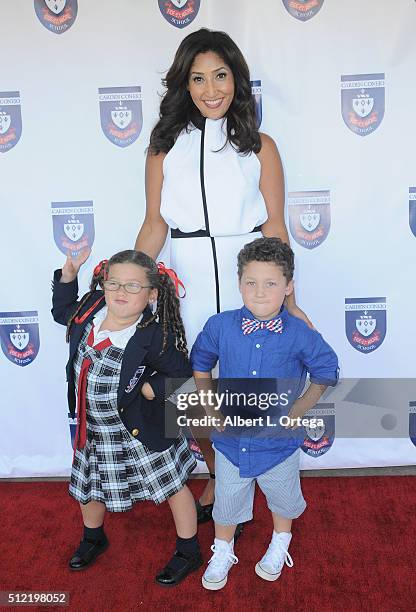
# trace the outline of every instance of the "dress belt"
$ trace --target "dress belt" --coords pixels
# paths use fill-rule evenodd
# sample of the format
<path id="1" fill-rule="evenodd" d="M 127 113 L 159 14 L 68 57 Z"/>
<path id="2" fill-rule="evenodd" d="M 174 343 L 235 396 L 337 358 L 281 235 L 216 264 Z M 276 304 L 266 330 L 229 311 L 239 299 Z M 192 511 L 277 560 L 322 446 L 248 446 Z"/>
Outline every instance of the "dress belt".
<path id="1" fill-rule="evenodd" d="M 171 238 L 189 238 L 208 237 L 212 237 L 207 230 L 199 230 L 192 232 L 183 232 L 177 228 L 173 228 L 170 230 Z M 249 233 L 261 231 L 261 224 L 252 229 Z"/>

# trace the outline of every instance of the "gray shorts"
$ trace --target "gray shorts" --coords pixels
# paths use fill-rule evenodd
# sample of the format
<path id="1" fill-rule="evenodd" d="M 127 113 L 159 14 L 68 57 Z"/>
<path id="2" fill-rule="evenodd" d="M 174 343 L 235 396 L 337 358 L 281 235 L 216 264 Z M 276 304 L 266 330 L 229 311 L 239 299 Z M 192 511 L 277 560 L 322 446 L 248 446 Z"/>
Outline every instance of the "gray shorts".
<path id="1" fill-rule="evenodd" d="M 242 478 L 239 474 L 239 468 L 235 466 L 219 451 L 215 449 L 215 502 L 212 515 L 215 522 L 224 525 L 232 525 L 251 520 L 253 516 L 253 501 L 256 481 L 266 498 L 268 507 L 270 511 L 289 519 L 293 519 L 299 517 L 307 507 L 301 491 L 299 469 L 300 449 L 298 449 L 284 461 L 266 472 L 256 477 Z"/>

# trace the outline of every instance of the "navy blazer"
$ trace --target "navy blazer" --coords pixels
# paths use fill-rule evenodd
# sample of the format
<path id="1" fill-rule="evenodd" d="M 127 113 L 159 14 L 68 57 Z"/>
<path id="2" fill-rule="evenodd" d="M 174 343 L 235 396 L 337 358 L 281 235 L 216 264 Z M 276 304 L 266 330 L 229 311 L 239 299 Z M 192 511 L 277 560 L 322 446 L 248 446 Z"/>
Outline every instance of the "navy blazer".
<path id="1" fill-rule="evenodd" d="M 138 328 L 127 344 L 123 354 L 118 392 L 118 412 L 123 423 L 131 435 L 140 441 L 151 450 L 160 452 L 170 447 L 180 432 L 176 420 L 176 411 L 170 402 L 165 404 L 165 384 L 168 379 L 181 379 L 192 377 L 192 370 L 186 356 L 176 348 L 173 333 L 168 334 L 166 350 L 160 355 L 163 339 L 162 328 L 159 323 L 153 322 L 144 328 Z M 60 283 L 62 270 L 55 270 L 52 286 L 53 293 L 52 302 L 52 314 L 55 321 L 65 326 L 79 304 L 77 279 L 69 283 Z M 68 401 L 70 414 L 74 418 L 76 406 L 75 381 L 73 363 L 77 348 L 85 328 L 99 310 L 106 305 L 103 298 L 91 311 L 82 323 L 72 323 L 69 346 L 69 357 L 66 367 L 68 387 Z M 93 293 L 83 306 L 78 316 L 83 314 L 96 303 L 103 294 L 101 290 Z M 144 382 L 149 382 L 155 394 L 155 398 L 149 402 L 140 392 Z M 144 321 L 152 314 L 150 308 L 146 308 L 143 313 Z M 169 424 L 169 438 L 165 434 L 167 421 Z M 141 366 L 145 366 L 143 373 L 136 376 Z"/>

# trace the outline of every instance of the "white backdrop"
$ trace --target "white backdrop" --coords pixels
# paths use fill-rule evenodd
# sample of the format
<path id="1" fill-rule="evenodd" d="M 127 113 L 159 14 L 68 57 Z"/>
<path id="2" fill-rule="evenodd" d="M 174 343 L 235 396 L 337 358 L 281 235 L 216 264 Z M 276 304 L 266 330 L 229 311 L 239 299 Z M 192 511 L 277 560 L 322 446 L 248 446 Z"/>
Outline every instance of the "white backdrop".
<path id="1" fill-rule="evenodd" d="M 262 129 L 276 140 L 284 164 L 291 240 L 296 256 L 297 300 L 339 355 L 342 377 L 413 377 L 415 336 L 413 267 L 416 229 L 409 226 L 409 206 L 414 204 L 416 179 L 414 156 L 416 125 L 414 112 L 416 49 L 414 33 L 415 1 L 265 0 L 163 0 L 2 0 L 0 99 L 0 150 L 1 244 L 0 320 L 1 340 L 0 476 L 68 475 L 72 457 L 66 404 L 64 328 L 52 322 L 50 283 L 53 269 L 62 265 L 64 258 L 58 247 L 59 227 L 54 235 L 53 218 L 74 222 L 74 237 L 82 242 L 95 226 L 93 254 L 80 275 L 81 290 L 86 291 L 93 264 L 119 250 L 132 247 L 144 215 L 144 162 L 150 131 L 157 118 L 161 80 L 182 37 L 203 26 L 228 32 L 246 55 L 252 79 L 261 81 Z M 402 436 L 388 439 L 352 439 L 337 437 L 324 454 L 302 454 L 303 468 L 403 465 L 415 462 L 416 450 L 408 435 L 409 403 L 414 397 L 377 409 L 376 418 L 393 413 Z M 116 88 L 118 102 L 100 107 L 100 97 Z M 341 400 L 335 405 L 338 417 L 347 409 Z"/>

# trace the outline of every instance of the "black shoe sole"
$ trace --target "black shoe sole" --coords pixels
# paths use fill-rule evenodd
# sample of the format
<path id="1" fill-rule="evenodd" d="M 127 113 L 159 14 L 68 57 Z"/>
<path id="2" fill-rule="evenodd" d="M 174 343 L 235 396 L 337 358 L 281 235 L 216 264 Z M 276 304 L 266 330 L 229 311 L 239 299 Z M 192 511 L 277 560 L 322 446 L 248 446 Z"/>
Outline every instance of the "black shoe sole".
<path id="1" fill-rule="evenodd" d="M 70 571 L 82 571 L 90 567 L 94 564 L 98 557 L 107 550 L 109 546 L 109 542 L 107 540 L 107 542 L 103 548 L 99 551 L 91 561 L 84 565 L 80 567 L 72 567 L 72 566 L 68 564 Z"/>
<path id="2" fill-rule="evenodd" d="M 160 582 L 155 579 L 155 583 L 159 585 L 160 586 L 169 588 L 174 587 L 181 583 L 184 579 L 192 573 L 199 569 L 203 564 L 203 560 L 201 558 L 201 561 L 191 569 L 183 576 L 177 581 L 173 583 L 168 583 Z"/>

